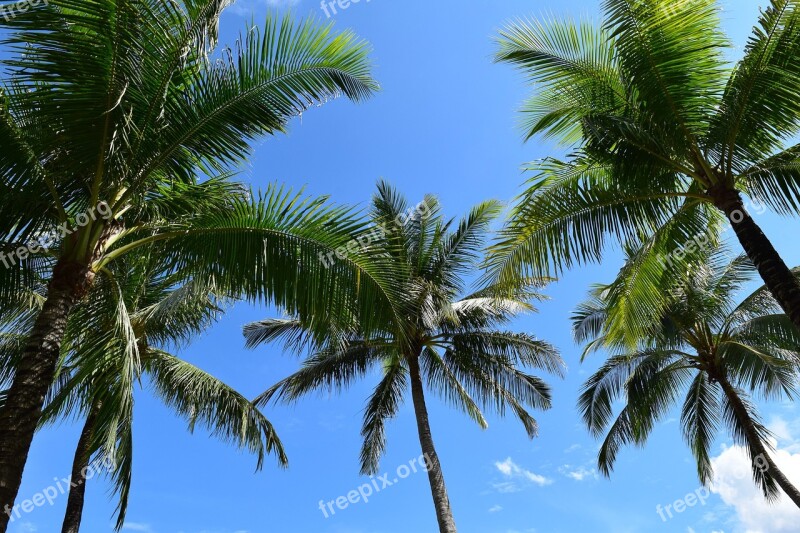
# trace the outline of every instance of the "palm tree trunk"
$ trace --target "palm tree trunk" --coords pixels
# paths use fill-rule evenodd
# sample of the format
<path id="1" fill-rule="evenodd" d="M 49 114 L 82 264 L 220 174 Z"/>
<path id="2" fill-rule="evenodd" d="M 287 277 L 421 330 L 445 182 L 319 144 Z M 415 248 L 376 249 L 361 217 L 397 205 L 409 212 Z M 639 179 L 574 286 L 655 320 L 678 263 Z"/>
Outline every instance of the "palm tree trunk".
<path id="1" fill-rule="evenodd" d="M 453 516 L 441 466 L 434 444 L 430 427 L 418 357 L 410 357 L 409 361 L 412 396 L 418 429 L 419 437 L 423 453 L 425 455 L 431 489 L 435 506 L 440 533 L 456 533 L 457 531 Z"/>
<path id="2" fill-rule="evenodd" d="M 91 456 L 93 436 L 99 410 L 99 404 L 92 407 L 84 425 L 76 450 L 73 463 L 71 479 L 75 484 L 70 486 L 65 516 L 62 528 L 62 533 L 79 533 L 85 499 L 86 485 L 85 475 L 89 466 Z"/>
<path id="3" fill-rule="evenodd" d="M 769 240 L 747 211 L 744 205 L 741 195 L 738 191 L 730 189 L 709 191 L 717 207 L 725 213 L 747 255 L 756 267 L 769 290 L 795 325 L 800 329 L 800 282 L 785 263 Z"/>
<path id="4" fill-rule="evenodd" d="M 70 312 L 85 292 L 90 280 L 89 270 L 74 263 L 60 263 L 54 269 L 46 300 L 34 324 L 11 386 L 8 391 L 5 405 L 0 410 L 0 533 L 6 533 L 16 497 L 18 493 L 31 444 L 40 419 L 46 394 L 53 381 L 62 341 Z"/>
<path id="5" fill-rule="evenodd" d="M 748 443 L 753 459 L 761 457 L 766 461 L 768 469 L 766 473 L 772 478 L 789 498 L 800 508 L 800 491 L 793 485 L 779 468 L 770 455 L 759 434 L 745 406 L 736 390 L 728 380 L 724 377 L 718 380 L 739 422 L 745 430 Z"/>

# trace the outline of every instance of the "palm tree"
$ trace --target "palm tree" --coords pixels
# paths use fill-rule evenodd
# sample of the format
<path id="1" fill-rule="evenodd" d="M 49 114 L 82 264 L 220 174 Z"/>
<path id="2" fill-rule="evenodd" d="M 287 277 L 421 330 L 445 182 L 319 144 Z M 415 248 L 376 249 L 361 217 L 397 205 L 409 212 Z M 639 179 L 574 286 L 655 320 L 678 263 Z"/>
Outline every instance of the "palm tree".
<path id="1" fill-rule="evenodd" d="M 123 526 L 131 482 L 133 405 L 135 385 L 146 378 L 160 398 L 178 414 L 189 420 L 191 430 L 198 423 L 208 426 L 217 435 L 257 454 L 259 470 L 267 453 L 275 453 L 281 465 L 286 465 L 286 455 L 272 425 L 245 397 L 220 381 L 168 352 L 169 348 L 180 349 L 214 323 L 222 313 L 225 300 L 218 297 L 212 284 L 195 280 L 177 285 L 184 277 L 163 270 L 165 265 L 155 257 L 129 257 L 101 272 L 89 298 L 81 302 L 71 314 L 65 335 L 58 375 L 49 393 L 41 424 L 46 425 L 68 417 L 83 416 L 85 420 L 74 458 L 71 479 L 79 483 L 70 486 L 62 533 L 77 533 L 80 527 L 86 487 L 84 476 L 94 456 L 106 457 L 120 498 L 117 527 Z M 45 299 L 40 285 L 21 295 L 19 305 L 0 314 L 0 323 L 13 323 L 17 332 L 31 328 L 36 311 Z M 24 334 L 4 330 L 0 336 L 0 387 L 9 381 L 24 346 Z"/>
<path id="2" fill-rule="evenodd" d="M 720 30 L 717 3 L 713 0 L 605 0 L 603 26 L 567 21 L 513 23 L 501 33 L 498 60 L 516 65 L 540 89 L 523 107 L 524 127 L 528 138 L 540 134 L 572 147 L 567 161 L 548 159 L 533 166 L 537 173 L 523 194 L 489 261 L 495 279 L 511 281 L 519 274 L 539 274 L 601 259 L 610 234 L 620 242 L 634 242 L 648 250 L 640 259 L 644 268 L 657 268 L 662 258 L 707 232 L 715 240 L 726 217 L 730 222 L 740 243 L 783 310 L 800 328 L 800 284 L 746 209 L 744 195 L 785 215 L 796 215 L 800 204 L 800 147 L 785 144 L 800 131 L 800 6 L 796 0 L 773 0 L 763 12 L 741 60 L 733 67 L 724 60 L 728 42 Z M 658 302 L 659 293 L 644 282 L 638 287 Z M 677 258 L 674 271 L 684 272 L 685 262 Z"/>
<path id="3" fill-rule="evenodd" d="M 215 435 L 257 455 L 260 470 L 267 453 L 274 453 L 283 467 L 287 464 L 286 455 L 271 423 L 242 395 L 219 380 L 170 353 L 169 349 L 181 349 L 216 321 L 222 313 L 225 299 L 217 296 L 214 285 L 197 279 L 175 286 L 182 276 L 166 271 L 163 262 L 153 257 L 137 257 L 122 261 L 112 270 L 102 271 L 89 298 L 80 304 L 71 315 L 62 347 L 62 366 L 44 411 L 42 425 L 75 415 L 86 418 L 74 458 L 71 479 L 82 482 L 70 487 L 62 533 L 77 533 L 80 527 L 86 487 L 83 476 L 95 456 L 110 458 L 113 466 L 110 474 L 119 497 L 117 530 L 124 524 L 132 477 L 133 441 L 133 407 L 136 384 L 146 379 L 156 394 L 179 415 L 188 419 L 191 431 L 198 423 L 209 427 Z"/>
<path id="4" fill-rule="evenodd" d="M 262 28 L 250 27 L 233 50 L 216 51 L 219 16 L 233 0 L 80 0 L 54 0 L 29 6 L 1 20 L 10 47 L 2 63 L 8 76 L 0 92 L 0 229 L 0 308 L 33 279 L 44 279 L 49 287 L 0 412 L 0 506 L 13 505 L 46 393 L 52 383 L 70 311 L 90 292 L 97 273 L 129 253 L 142 249 L 162 255 L 188 275 L 213 276 L 227 294 L 271 301 L 290 307 L 306 319 L 330 308 L 347 309 L 347 301 L 375 299 L 382 274 L 364 272 L 356 258 L 328 270 L 308 259 L 347 243 L 361 225 L 353 215 L 319 200 L 307 200 L 274 187 L 256 198 L 228 180 L 245 159 L 255 138 L 282 132 L 290 120 L 312 106 L 343 94 L 352 100 L 366 99 L 377 87 L 369 74 L 368 47 L 349 32 L 334 34 L 330 26 L 270 17 Z M 343 294 L 329 281 L 343 276 L 362 279 L 358 295 Z M 28 246 L 46 232 L 56 232 L 54 247 Z M 8 517 L 0 512 L 0 533 L 6 532 Z"/>
<path id="5" fill-rule="evenodd" d="M 628 288 L 624 280 L 596 288 L 590 299 L 579 307 L 573 318 L 575 338 L 588 343 L 585 354 L 602 349 L 609 349 L 612 355 L 584 385 L 579 404 L 583 419 L 592 434 L 599 437 L 605 435 L 598 459 L 599 468 L 608 477 L 612 472 L 619 450 L 628 443 L 643 446 L 657 421 L 667 415 L 684 393 L 681 418 L 683 435 L 695 458 L 700 481 L 707 485 L 713 478 L 710 449 L 721 426 L 727 428 L 736 443 L 746 448 L 751 459 L 754 478 L 769 500 L 778 497 L 780 487 L 800 508 L 800 492 L 781 471 L 770 455 L 769 431 L 763 426 L 750 396 L 756 394 L 766 399 L 795 398 L 800 358 L 800 335 L 765 286 L 760 288 L 737 304 L 736 295 L 753 277 L 755 269 L 747 257 L 741 256 L 730 261 L 718 248 L 691 265 L 681 284 L 661 285 L 669 303 L 662 316 L 632 347 L 614 329 L 621 327 L 611 321 L 612 308 L 619 303 L 619 294 Z M 615 403 L 619 399 L 623 406 L 614 419 Z"/>
<path id="6" fill-rule="evenodd" d="M 409 383 L 421 447 L 427 461 L 428 473 L 440 532 L 449 533 L 456 531 L 440 460 L 434 445 L 427 407 L 426 388 L 466 413 L 482 427 L 488 427 L 482 411 L 493 410 L 502 415 L 510 408 L 533 439 L 539 428 L 525 407 L 547 409 L 552 405 L 549 387 L 539 378 L 525 372 L 522 367 L 535 367 L 561 374 L 564 364 L 554 347 L 531 336 L 497 329 L 520 313 L 533 310 L 531 301 L 541 297 L 534 291 L 544 283 L 540 279 L 523 280 L 517 288 L 500 297 L 493 286 L 462 297 L 466 276 L 472 274 L 491 222 L 499 212 L 499 204 L 488 201 L 477 206 L 456 226 L 442 217 L 437 199 L 429 196 L 415 210 L 384 182 L 373 201 L 372 218 L 376 231 L 360 244 L 379 267 L 391 272 L 397 287 L 395 306 L 405 312 L 383 323 L 372 335 L 365 333 L 357 316 L 348 327 L 333 327 L 324 343 L 313 341 L 301 321 L 291 318 L 267 320 L 246 326 L 245 334 L 249 348 L 281 339 L 289 351 L 313 350 L 300 371 L 275 385 L 255 401 L 261 406 L 274 397 L 290 402 L 318 389 L 341 390 L 377 368 L 382 376 L 367 404 L 362 429 L 361 471 L 365 476 L 376 473 L 385 448 L 385 423 L 398 414 Z"/>

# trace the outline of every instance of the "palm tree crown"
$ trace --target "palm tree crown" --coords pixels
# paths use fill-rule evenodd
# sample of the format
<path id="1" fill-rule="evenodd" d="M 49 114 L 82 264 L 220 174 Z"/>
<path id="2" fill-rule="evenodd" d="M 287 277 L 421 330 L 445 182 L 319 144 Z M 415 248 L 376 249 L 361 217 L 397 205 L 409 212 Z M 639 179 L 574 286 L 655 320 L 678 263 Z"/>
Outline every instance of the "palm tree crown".
<path id="1" fill-rule="evenodd" d="M 523 107 L 525 134 L 550 136 L 573 148 L 568 160 L 549 159 L 535 166 L 536 173 L 495 248 L 490 264 L 496 278 L 511 281 L 520 273 L 543 273 L 602 258 L 608 236 L 644 247 L 639 259 L 641 268 L 659 269 L 661 258 L 706 232 L 714 241 L 727 217 L 744 249 L 786 314 L 800 327 L 800 285 L 746 209 L 742 194 L 785 215 L 796 215 L 800 206 L 800 147 L 785 144 L 800 131 L 800 3 L 793 0 L 773 0 L 763 12 L 741 60 L 731 67 L 724 58 L 728 43 L 720 30 L 717 1 L 711 0 L 605 0 L 603 26 L 567 21 L 514 23 L 501 33 L 498 60 L 520 67 L 539 90 Z M 659 300 L 656 287 L 641 277 L 639 289 L 655 303 Z M 675 276 L 685 270 L 686 262 L 676 259 Z M 651 309 L 657 315 L 666 303 L 662 301 Z"/>
<path id="2" fill-rule="evenodd" d="M 110 475 L 119 496 L 117 530 L 124 524 L 132 478 L 133 446 L 133 408 L 136 389 L 144 381 L 165 404 L 187 420 L 192 431 L 197 424 L 206 425 L 215 435 L 255 454 L 260 469 L 267 454 L 274 453 L 281 465 L 286 465 L 286 455 L 272 425 L 247 398 L 217 379 L 171 353 L 185 348 L 220 317 L 228 300 L 220 295 L 212 280 L 187 279 L 181 273 L 171 271 L 168 264 L 154 256 L 135 255 L 126 257 L 102 272 L 88 297 L 79 304 L 71 315 L 63 343 L 59 371 L 46 403 L 41 424 L 51 424 L 68 417 L 83 418 L 85 422 L 73 469 L 73 479 L 80 479 L 81 471 L 96 457 L 105 457 L 112 466 Z M 15 332 L 30 330 L 35 309 L 45 298 L 39 285 L 20 297 L 20 305 L 3 315 L 3 322 L 14 323 Z M 0 358 L 9 365 L 2 375 L 13 376 L 13 362 L 18 360 L 25 335 L 9 331 L 0 334 Z M 71 487 L 63 533 L 73 533 L 79 530 L 86 483 Z"/>
<path id="3" fill-rule="evenodd" d="M 365 335 L 356 320 L 347 328 L 333 330 L 323 346 L 308 341 L 301 323 L 291 319 L 268 320 L 247 326 L 245 333 L 250 346 L 281 339 L 290 350 L 314 349 L 300 371 L 277 384 L 257 400 L 263 403 L 275 396 L 291 401 L 318 389 L 342 390 L 356 379 L 367 376 L 377 367 L 382 377 L 367 405 L 363 422 L 362 473 L 375 474 L 385 449 L 385 421 L 397 415 L 410 382 L 422 447 L 431 466 L 430 475 L 441 531 L 455 531 L 439 462 L 433 447 L 424 396 L 425 387 L 473 418 L 482 428 L 487 426 L 483 411 L 495 411 L 502 415 L 509 408 L 522 422 L 531 438 L 537 433 L 537 424 L 526 407 L 546 409 L 551 405 L 550 389 L 541 379 L 523 371 L 527 367 L 541 368 L 560 375 L 564 364 L 552 346 L 529 335 L 501 330 L 516 314 L 533 310 L 531 302 L 542 297 L 534 290 L 542 285 L 543 280 L 527 280 L 518 288 L 499 298 L 492 287 L 464 296 L 465 277 L 473 272 L 490 223 L 500 210 L 496 202 L 486 202 L 474 208 L 457 226 L 442 217 L 437 200 L 427 196 L 413 215 L 403 220 L 403 214 L 414 210 L 393 190 L 383 182 L 373 203 L 372 220 L 379 230 L 364 252 L 395 277 L 397 300 L 393 305 L 402 311 L 373 335 Z"/>
<path id="4" fill-rule="evenodd" d="M 681 421 L 684 436 L 696 459 L 698 474 L 703 484 L 712 480 L 710 450 L 720 428 L 726 427 L 736 443 L 745 447 L 753 461 L 754 478 L 769 498 L 775 497 L 779 486 L 800 506 L 800 494 L 770 458 L 769 432 L 762 424 L 750 397 L 756 395 L 765 399 L 794 398 L 797 392 L 800 334 L 765 287 L 760 288 L 737 304 L 737 295 L 755 274 L 753 264 L 744 256 L 728 262 L 722 251 L 706 252 L 702 261 L 694 263 L 683 281 L 678 284 L 661 286 L 670 301 L 659 322 L 648 326 L 648 330 L 634 346 L 629 344 L 629 337 L 613 331 L 622 326 L 611 321 L 613 305 L 618 305 L 617 294 L 627 289 L 626 284 L 617 282 L 594 289 L 591 299 L 579 307 L 573 318 L 576 340 L 588 343 L 586 354 L 602 349 L 609 349 L 612 355 L 585 384 L 579 403 L 584 421 L 593 435 L 605 437 L 599 453 L 599 467 L 604 474 L 610 475 L 620 449 L 627 444 L 643 445 L 657 421 L 666 416 L 684 394 Z M 624 405 L 615 419 L 614 402 L 621 399 Z"/>
<path id="5" fill-rule="evenodd" d="M 360 224 L 345 211 L 274 188 L 258 196 L 229 181 L 232 173 L 244 162 L 255 139 L 284 131 L 289 121 L 310 107 L 341 95 L 358 102 L 378 89 L 370 74 L 369 48 L 350 32 L 334 33 L 331 27 L 270 15 L 263 27 L 249 27 L 234 49 L 217 50 L 218 19 L 233 0 L 53 0 L 33 5 L 0 20 L 8 35 L 3 63 L 7 77 L 0 92 L 0 231 L 0 307 L 37 279 L 47 282 L 47 295 L 34 324 L 0 412 L 0 506 L 13 505 L 46 392 L 53 379 L 70 312 L 90 292 L 99 272 L 129 253 L 143 249 L 167 259 L 177 271 L 204 279 L 213 274 L 217 286 L 228 294 L 278 302 L 306 319 L 332 308 L 345 309 L 354 296 L 338 292 L 332 278 L 350 275 L 363 278 L 357 297 L 365 302 L 378 293 L 379 274 L 365 275 L 355 259 L 328 270 L 303 259 L 340 247 L 356 234 Z M 47 250 L 34 242 L 43 233 L 56 233 Z M 0 532 L 6 532 L 8 517 L 0 513 Z"/>

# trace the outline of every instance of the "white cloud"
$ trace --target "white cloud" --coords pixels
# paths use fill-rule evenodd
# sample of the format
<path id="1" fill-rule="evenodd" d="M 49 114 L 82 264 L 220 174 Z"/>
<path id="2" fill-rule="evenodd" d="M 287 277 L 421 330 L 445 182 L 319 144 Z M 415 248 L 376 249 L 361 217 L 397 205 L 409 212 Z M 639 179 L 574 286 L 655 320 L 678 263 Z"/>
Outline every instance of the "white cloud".
<path id="1" fill-rule="evenodd" d="M 552 480 L 543 476 L 535 474 L 526 470 L 527 471 L 523 471 L 523 475 L 530 481 L 540 486 L 545 486 L 551 484 Z"/>
<path id="2" fill-rule="evenodd" d="M 540 486 L 546 486 L 552 484 L 553 480 L 520 467 L 509 457 L 505 461 L 499 462 L 495 462 L 495 468 L 507 479 L 499 483 L 494 483 L 493 486 L 498 492 L 506 493 L 511 492 L 517 492 L 523 489 L 526 484 L 534 484 Z"/>
<path id="3" fill-rule="evenodd" d="M 132 522 L 126 522 L 121 529 L 131 531 L 146 533 L 153 533 L 153 529 L 149 524 Z"/>
<path id="4" fill-rule="evenodd" d="M 511 458 L 509 458 L 503 462 L 496 462 L 495 465 L 500 472 L 506 476 L 510 476 L 513 474 L 514 470 L 519 468 L 513 462 Z"/>
<path id="5" fill-rule="evenodd" d="M 559 472 L 563 475 L 576 481 L 583 481 L 586 479 L 598 479 L 598 475 L 596 470 L 581 466 L 582 467 L 573 467 L 568 464 L 566 464 L 559 468 Z"/>
<path id="6" fill-rule="evenodd" d="M 509 482 L 498 482 L 492 483 L 492 488 L 501 493 L 512 493 L 519 492 L 524 489 L 521 485 L 515 482 L 507 481 Z"/>
<path id="7" fill-rule="evenodd" d="M 787 497 L 782 496 L 776 504 L 770 504 L 765 500 L 760 490 L 752 480 L 751 463 L 744 448 L 737 446 L 724 449 L 722 453 L 712 460 L 715 474 L 711 490 L 736 512 L 737 532 L 750 533 L 797 533 L 800 520 L 800 511 Z M 790 480 L 800 480 L 800 453 L 791 453 L 781 448 L 772 455 L 778 466 Z"/>
<path id="8" fill-rule="evenodd" d="M 503 507 L 499 505 L 494 505 L 487 511 L 490 513 L 495 513 L 499 512 L 503 510 Z"/>

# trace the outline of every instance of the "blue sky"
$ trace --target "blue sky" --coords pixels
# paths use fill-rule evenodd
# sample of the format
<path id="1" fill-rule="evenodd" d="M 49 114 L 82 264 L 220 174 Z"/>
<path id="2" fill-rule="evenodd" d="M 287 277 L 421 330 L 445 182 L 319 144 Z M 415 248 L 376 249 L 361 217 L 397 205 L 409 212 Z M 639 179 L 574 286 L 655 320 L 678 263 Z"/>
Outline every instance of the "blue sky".
<path id="1" fill-rule="evenodd" d="M 448 214 L 459 215 L 486 198 L 510 200 L 524 182 L 523 162 L 561 153 L 557 147 L 538 141 L 522 144 L 514 113 L 528 90 L 519 75 L 506 66 L 492 63 L 493 37 L 504 22 L 515 17 L 552 15 L 595 16 L 600 0 L 525 1 L 521 0 L 419 1 L 361 0 L 333 17 L 338 28 L 351 28 L 374 45 L 375 74 L 384 89 L 373 99 L 357 106 L 341 100 L 311 111 L 292 124 L 290 135 L 261 142 L 242 177 L 256 186 L 277 180 L 350 204 L 366 205 L 379 178 L 389 179 L 414 202 L 428 192 L 438 194 Z M 515 420 L 492 419 L 486 432 L 432 398 L 431 421 L 461 533 L 557 533 L 587 531 L 602 533 L 686 532 L 775 533 L 795 531 L 800 515 L 789 506 L 768 510 L 753 496 L 748 478 L 735 475 L 741 459 L 722 434 L 716 448 L 722 481 L 708 500 L 662 522 L 655 507 L 672 503 L 699 488 L 690 454 L 681 440 L 676 414 L 655 431 L 647 448 L 624 450 L 612 481 L 597 477 L 594 466 L 597 444 L 581 426 L 575 406 L 579 386 L 599 363 L 599 357 L 581 365 L 569 332 L 568 316 L 592 283 L 609 280 L 620 264 L 619 255 L 611 253 L 603 264 L 570 272 L 547 292 L 554 298 L 538 314 L 518 320 L 514 328 L 536 334 L 560 347 L 571 371 L 564 381 L 548 377 L 554 388 L 555 409 L 538 415 L 542 436 L 531 442 Z M 276 425 L 291 457 L 291 469 L 283 471 L 269 460 L 263 472 L 254 473 L 255 459 L 220 443 L 198 428 L 194 436 L 145 389 L 136 400 L 134 488 L 125 531 L 152 533 L 395 533 L 435 531 L 435 519 L 426 474 L 417 473 L 327 519 L 317 507 L 320 500 L 331 501 L 370 481 L 358 475 L 360 414 L 374 379 L 356 386 L 344 397 L 313 397 L 293 407 L 270 408 L 266 413 Z M 241 335 L 242 324 L 276 314 L 273 310 L 240 305 L 182 355 L 253 397 L 295 369 L 298 361 L 274 348 L 245 351 Z M 19 500 L 30 497 L 68 475 L 79 428 L 66 424 L 39 434 L 33 448 Z M 791 405 L 764 405 L 764 416 L 780 438 L 780 456 L 790 475 L 800 476 L 800 417 Z M 407 404 L 389 429 L 389 448 L 381 469 L 395 479 L 397 469 L 420 455 L 411 408 Z M 84 532 L 111 531 L 113 505 L 104 479 L 90 480 Z M 724 0 L 724 24 L 736 45 L 731 56 L 737 58 L 758 12 L 753 0 Z M 232 44 L 248 20 L 262 20 L 274 1 L 242 0 L 222 18 L 222 40 Z M 65 496 L 13 522 L 12 533 L 60 531 Z M 800 264 L 795 228 L 800 221 L 786 221 L 767 214 L 758 218 L 789 263 Z M 298 0 L 292 7 L 297 14 L 326 18 L 317 0 Z"/>

